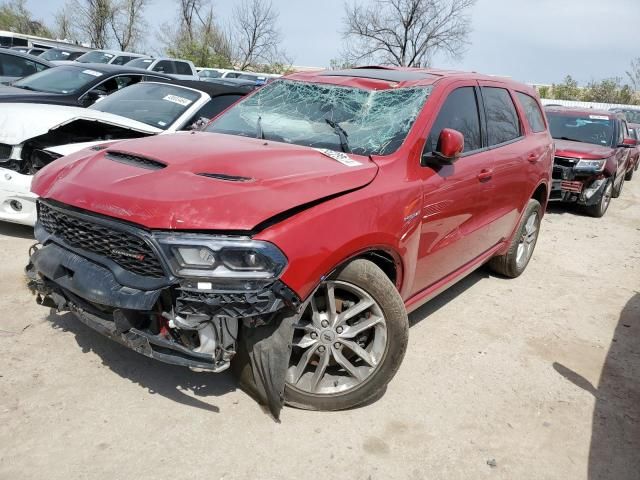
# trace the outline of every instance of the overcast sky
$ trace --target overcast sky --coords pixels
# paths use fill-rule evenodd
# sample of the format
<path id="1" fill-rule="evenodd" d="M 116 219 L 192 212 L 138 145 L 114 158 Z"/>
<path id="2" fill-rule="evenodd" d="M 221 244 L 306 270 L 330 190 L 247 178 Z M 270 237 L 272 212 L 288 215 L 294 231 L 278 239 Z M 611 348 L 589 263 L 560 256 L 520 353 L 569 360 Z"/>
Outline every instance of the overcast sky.
<path id="1" fill-rule="evenodd" d="M 568 73 L 581 82 L 613 76 L 624 76 L 631 59 L 640 56 L 640 38 L 637 33 L 640 23 L 640 0 L 479 0 L 471 12 L 473 30 L 469 38 L 471 44 L 463 57 L 459 59 L 436 58 L 434 66 L 476 71 L 484 73 L 509 76 L 526 82 L 549 83 L 561 81 Z M 330 59 L 339 57 L 344 0 L 272 0 L 279 12 L 284 47 L 295 65 L 328 66 Z M 175 18 L 175 0 L 152 0 L 146 14 L 150 32 L 147 39 L 147 49 L 153 50 L 157 28 L 164 22 Z M 27 0 L 36 17 L 48 22 L 66 0 Z M 221 23 L 231 18 L 234 0 L 213 0 Z"/>

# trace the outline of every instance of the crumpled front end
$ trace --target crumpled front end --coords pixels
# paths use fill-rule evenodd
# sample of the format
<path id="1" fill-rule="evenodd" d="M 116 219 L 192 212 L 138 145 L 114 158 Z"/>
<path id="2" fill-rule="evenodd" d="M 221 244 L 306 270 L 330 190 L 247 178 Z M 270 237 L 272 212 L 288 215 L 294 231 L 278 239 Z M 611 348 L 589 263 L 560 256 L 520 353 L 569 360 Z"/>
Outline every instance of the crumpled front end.
<path id="1" fill-rule="evenodd" d="M 597 160 L 580 160 L 582 159 L 555 156 L 550 201 L 559 201 L 575 203 L 585 206 L 589 206 L 598 204 L 606 187 L 608 177 L 604 169 L 607 159 Z"/>
<path id="2" fill-rule="evenodd" d="M 40 304 L 62 311 L 73 311 L 82 322 L 99 332 L 140 353 L 164 362 L 212 372 L 227 370 L 236 355 L 249 366 L 252 388 L 262 402 L 270 405 L 272 413 L 277 417 L 281 408 L 290 339 L 293 334 L 293 321 L 300 306 L 300 299 L 278 279 L 286 264 L 286 259 L 274 245 L 242 237 L 156 232 L 110 218 L 96 215 L 52 201 L 40 200 L 38 204 L 39 213 L 35 231 L 39 244 L 32 248 L 27 272 L 30 278 L 29 285 Z M 284 354 L 268 356 L 261 355 L 265 345 Z M 256 342 L 254 332 L 261 329 L 278 335 L 260 335 L 262 342 Z"/>

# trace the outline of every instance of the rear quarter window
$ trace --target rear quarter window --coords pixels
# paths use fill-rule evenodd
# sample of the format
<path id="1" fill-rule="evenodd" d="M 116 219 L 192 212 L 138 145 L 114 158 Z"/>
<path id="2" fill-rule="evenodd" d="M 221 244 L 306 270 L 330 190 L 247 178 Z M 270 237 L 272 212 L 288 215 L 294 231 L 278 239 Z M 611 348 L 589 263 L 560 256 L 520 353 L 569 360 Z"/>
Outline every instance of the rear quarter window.
<path id="1" fill-rule="evenodd" d="M 537 133 L 545 131 L 546 129 L 544 118 L 537 101 L 531 96 L 521 92 L 517 92 L 516 95 L 523 108 L 526 118 L 533 132 Z"/>
<path id="2" fill-rule="evenodd" d="M 521 133 L 520 123 L 514 103 L 509 93 L 506 89 L 497 87 L 482 87 L 482 94 L 486 112 L 489 146 L 493 146 L 512 141 L 520 137 Z"/>

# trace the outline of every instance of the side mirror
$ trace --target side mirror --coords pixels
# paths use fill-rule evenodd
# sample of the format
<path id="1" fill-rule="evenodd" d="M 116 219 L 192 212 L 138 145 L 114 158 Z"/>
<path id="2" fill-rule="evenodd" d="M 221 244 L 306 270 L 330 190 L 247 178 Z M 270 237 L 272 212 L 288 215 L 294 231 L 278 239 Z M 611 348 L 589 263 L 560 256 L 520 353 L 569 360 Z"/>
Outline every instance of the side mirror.
<path id="1" fill-rule="evenodd" d="M 453 164 L 460 156 L 464 149 L 464 137 L 462 133 L 453 129 L 445 128 L 440 132 L 437 147 L 437 151 L 423 154 L 423 165 L 434 164 L 432 163 L 443 164 Z"/>
<path id="2" fill-rule="evenodd" d="M 638 145 L 638 141 L 637 140 L 633 138 L 628 137 L 623 139 L 623 142 L 621 146 L 630 148 Z"/>

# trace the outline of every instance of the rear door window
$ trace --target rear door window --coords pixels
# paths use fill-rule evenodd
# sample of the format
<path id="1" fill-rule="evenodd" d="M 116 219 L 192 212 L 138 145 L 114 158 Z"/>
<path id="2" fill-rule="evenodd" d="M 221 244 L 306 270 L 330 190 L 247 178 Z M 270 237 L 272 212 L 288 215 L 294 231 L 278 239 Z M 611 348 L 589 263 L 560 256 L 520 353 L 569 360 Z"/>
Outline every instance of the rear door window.
<path id="1" fill-rule="evenodd" d="M 192 75 L 193 73 L 189 64 L 185 62 L 175 62 L 176 72 L 177 74 L 186 75 Z"/>
<path id="2" fill-rule="evenodd" d="M 474 87 L 463 87 L 457 89 L 450 93 L 440 111 L 428 137 L 425 151 L 432 152 L 438 151 L 438 141 L 441 131 L 446 128 L 454 129 L 462 133 L 464 137 L 464 153 L 482 149 L 482 141 L 478 105 Z"/>
<path id="3" fill-rule="evenodd" d="M 482 95 L 485 107 L 487 123 L 488 142 L 490 146 L 499 145 L 516 139 L 521 136 L 521 131 L 520 124 L 516 109 L 512 99 L 508 91 L 504 88 L 492 87 L 482 87 Z"/>
<path id="4" fill-rule="evenodd" d="M 516 94 L 522 106 L 528 122 L 533 132 L 537 133 L 539 132 L 543 132 L 546 128 L 543 115 L 540 109 L 538 102 L 531 96 L 521 92 L 517 92 Z"/>
<path id="5" fill-rule="evenodd" d="M 123 65 L 130 61 L 132 57 L 128 56 L 117 56 L 111 63 L 114 65 Z"/>
<path id="6" fill-rule="evenodd" d="M 152 70 L 158 72 L 170 74 L 175 73 L 173 62 L 165 60 L 161 60 L 163 61 L 160 61 L 154 66 Z"/>

